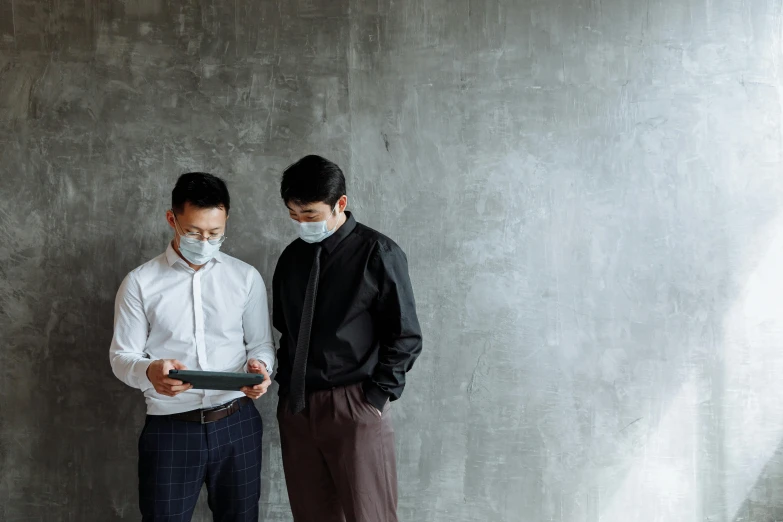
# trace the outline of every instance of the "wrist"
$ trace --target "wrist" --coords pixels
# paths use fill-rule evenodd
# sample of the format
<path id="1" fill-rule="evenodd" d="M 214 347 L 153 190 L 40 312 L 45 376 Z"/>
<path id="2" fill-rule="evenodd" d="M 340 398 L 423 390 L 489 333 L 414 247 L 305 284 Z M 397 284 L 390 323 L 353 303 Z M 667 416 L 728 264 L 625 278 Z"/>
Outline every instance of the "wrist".
<path id="1" fill-rule="evenodd" d="M 150 388 L 154 387 L 151 380 L 151 373 L 150 369 L 155 362 L 148 359 L 143 360 L 138 362 L 134 371 L 135 376 L 136 386 L 143 391 L 145 391 Z M 155 370 L 152 370 L 153 376 Z"/>
<path id="2" fill-rule="evenodd" d="M 368 380 L 363 387 L 367 401 L 379 411 L 382 412 L 386 404 L 389 399 L 389 395 L 372 382 Z"/>

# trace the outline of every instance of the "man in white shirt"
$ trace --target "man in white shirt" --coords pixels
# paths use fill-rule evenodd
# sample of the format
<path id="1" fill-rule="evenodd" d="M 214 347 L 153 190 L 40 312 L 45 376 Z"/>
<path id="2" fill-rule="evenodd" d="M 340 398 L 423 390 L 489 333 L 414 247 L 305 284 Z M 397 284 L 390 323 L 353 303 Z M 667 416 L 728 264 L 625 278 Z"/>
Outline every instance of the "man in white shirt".
<path id="1" fill-rule="evenodd" d="M 262 420 L 252 401 L 266 392 L 276 358 L 269 321 L 266 288 L 256 268 L 218 251 L 223 242 L 230 205 L 228 189 L 221 179 L 206 173 L 182 174 L 172 192 L 172 206 L 165 216 L 175 235 L 166 252 L 130 272 L 118 291 L 115 306 L 114 334 L 110 350 L 112 371 L 121 381 L 144 392 L 148 415 L 139 442 L 139 499 L 143 522 L 190 522 L 202 486 L 205 482 L 215 522 L 257 522 L 260 487 Z M 224 372 L 251 372 L 265 375 L 264 383 L 235 392 L 195 390 L 188 384 L 167 377 L 171 369 L 189 369 Z"/>

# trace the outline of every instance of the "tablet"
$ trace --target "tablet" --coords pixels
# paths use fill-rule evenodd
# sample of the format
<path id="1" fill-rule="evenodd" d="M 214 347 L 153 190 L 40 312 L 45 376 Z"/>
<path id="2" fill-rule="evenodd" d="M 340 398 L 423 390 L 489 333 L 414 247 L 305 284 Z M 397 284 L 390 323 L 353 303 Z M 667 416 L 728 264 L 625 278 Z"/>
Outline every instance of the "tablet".
<path id="1" fill-rule="evenodd" d="M 192 384 L 194 389 L 222 390 L 231 391 L 238 391 L 245 386 L 252 386 L 263 383 L 265 377 L 263 374 L 243 373 L 216 372 L 204 371 L 180 370 L 174 369 L 169 371 L 169 377 L 175 379 Z"/>

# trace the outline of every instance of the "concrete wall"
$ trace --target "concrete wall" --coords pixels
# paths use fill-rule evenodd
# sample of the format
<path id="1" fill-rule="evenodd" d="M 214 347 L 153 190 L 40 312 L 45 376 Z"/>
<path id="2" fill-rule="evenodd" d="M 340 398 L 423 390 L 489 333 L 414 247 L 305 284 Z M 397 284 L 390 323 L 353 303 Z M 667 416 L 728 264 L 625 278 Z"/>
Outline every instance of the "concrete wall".
<path id="1" fill-rule="evenodd" d="M 430 522 L 669 522 L 763 522 L 783 518 L 783 353 L 783 232 L 781 2 L 770 0 L 508 0 L 217 2 L 0 0 L 0 515 L 1 521 L 136 521 L 136 439 L 143 417 L 142 397 L 113 379 L 107 363 L 114 292 L 127 271 L 163 250 L 169 235 L 163 216 L 176 175 L 191 168 L 212 171 L 227 178 L 235 200 L 226 251 L 256 265 L 267 280 L 291 232 L 276 193 L 281 169 L 304 153 L 321 153 L 344 165 L 356 217 L 396 238 L 408 253 L 427 344 L 402 400 L 396 406 L 401 520 Z M 267 423 L 262 514 L 265 521 L 290 521 L 273 416 L 274 397 L 259 402 Z M 203 501 L 195 520 L 211 520 Z"/>

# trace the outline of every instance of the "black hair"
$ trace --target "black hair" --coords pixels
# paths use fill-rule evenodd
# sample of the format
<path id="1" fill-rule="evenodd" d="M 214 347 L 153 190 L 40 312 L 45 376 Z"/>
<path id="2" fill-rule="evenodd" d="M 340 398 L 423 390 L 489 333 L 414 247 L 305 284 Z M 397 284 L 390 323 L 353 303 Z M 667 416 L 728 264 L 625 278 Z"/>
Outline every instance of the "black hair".
<path id="1" fill-rule="evenodd" d="M 178 213 L 182 213 L 186 202 L 198 208 L 223 208 L 228 216 L 230 205 L 230 196 L 225 182 L 220 178 L 209 173 L 197 172 L 191 172 L 180 175 L 172 192 L 171 208 Z"/>
<path id="2" fill-rule="evenodd" d="M 334 163 L 320 156 L 314 155 L 308 155 L 286 168 L 283 174 L 281 185 L 281 196 L 285 203 L 293 202 L 299 204 L 306 204 L 323 202 L 331 207 L 335 206 L 339 199 L 346 194 L 346 184 L 342 170 Z"/>

